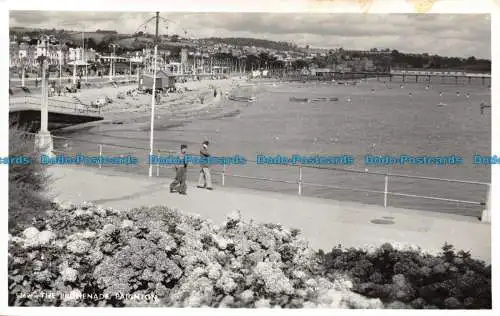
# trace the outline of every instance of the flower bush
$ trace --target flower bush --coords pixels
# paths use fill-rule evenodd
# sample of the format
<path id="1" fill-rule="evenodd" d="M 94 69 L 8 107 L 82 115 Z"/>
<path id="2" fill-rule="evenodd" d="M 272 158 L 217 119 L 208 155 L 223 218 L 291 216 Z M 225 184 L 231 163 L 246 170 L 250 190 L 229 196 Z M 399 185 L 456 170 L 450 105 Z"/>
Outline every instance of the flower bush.
<path id="1" fill-rule="evenodd" d="M 371 254 L 356 250 L 343 251 L 337 249 L 327 254 L 314 252 L 297 230 L 291 230 L 276 224 L 259 224 L 243 220 L 237 212 L 228 215 L 226 221 L 219 226 L 193 215 L 189 215 L 163 207 L 146 207 L 123 211 L 86 204 L 75 205 L 57 204 L 41 218 L 35 218 L 31 226 L 9 237 L 9 304 L 17 306 L 132 306 L 283 308 L 324 307 L 333 308 L 379 308 L 400 306 L 425 307 L 429 305 L 451 308 L 460 306 L 468 308 L 484 307 L 488 295 L 486 287 L 482 285 L 487 275 L 478 276 L 481 265 L 477 265 L 475 270 L 469 267 L 472 261 L 464 257 L 463 266 L 457 266 L 456 280 L 446 279 L 451 267 L 444 258 L 424 257 L 433 263 L 431 270 L 421 269 L 423 265 L 407 257 L 392 250 Z M 430 296 L 443 290 L 417 278 L 414 272 L 431 274 L 441 274 L 441 283 L 450 290 L 461 289 L 459 293 L 447 294 L 441 304 Z M 466 292 L 465 287 L 472 291 L 472 287 L 485 292 Z M 415 280 L 420 280 L 419 287 L 415 286 Z"/>
<path id="2" fill-rule="evenodd" d="M 98 306 L 251 307 L 277 307 L 294 308 L 318 306 L 327 307 L 351 307 L 356 305 L 382 307 L 380 300 L 364 298 L 350 290 L 351 282 L 341 279 L 330 281 L 317 274 L 318 268 L 314 252 L 296 230 L 292 231 L 275 224 L 258 224 L 243 221 L 238 213 L 230 214 L 222 225 L 217 226 L 196 216 L 188 215 L 163 207 L 142 208 L 126 211 L 101 208 L 88 204 L 74 205 L 58 204 L 42 218 L 35 218 L 32 226 L 9 238 L 9 304 L 19 306 Z"/>
<path id="3" fill-rule="evenodd" d="M 394 249 L 390 244 L 384 244 L 374 252 L 369 253 L 363 250 L 355 249 L 342 250 L 338 247 L 328 253 L 320 252 L 318 256 L 324 273 L 330 279 L 334 279 L 337 272 L 346 272 L 354 283 L 353 291 L 368 297 L 380 298 L 388 308 L 400 308 L 433 309 L 437 308 L 456 309 L 491 309 L 492 304 L 491 287 L 491 267 L 483 262 L 472 259 L 468 252 L 460 251 L 456 252 L 451 245 L 445 245 L 440 256 L 433 256 L 414 250 L 399 251 Z"/>

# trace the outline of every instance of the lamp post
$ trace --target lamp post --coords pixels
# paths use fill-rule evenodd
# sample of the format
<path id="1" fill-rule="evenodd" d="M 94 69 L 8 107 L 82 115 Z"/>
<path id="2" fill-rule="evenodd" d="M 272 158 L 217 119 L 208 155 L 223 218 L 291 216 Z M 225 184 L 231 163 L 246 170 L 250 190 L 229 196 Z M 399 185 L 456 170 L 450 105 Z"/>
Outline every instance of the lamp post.
<path id="1" fill-rule="evenodd" d="M 40 110 L 41 114 L 40 119 L 40 129 L 36 136 L 35 141 L 35 150 L 36 150 L 48 156 L 54 156 L 53 151 L 53 143 L 51 135 L 48 129 L 48 81 L 49 73 L 46 69 L 47 49 L 47 43 L 45 40 L 45 50 L 39 58 L 41 64 L 42 72 L 42 85 L 41 106 Z"/>
<path id="2" fill-rule="evenodd" d="M 73 63 L 73 84 L 76 85 L 76 79 L 77 63 L 76 65 L 77 61 L 76 50 L 73 50 L 74 54 Z"/>
<path id="3" fill-rule="evenodd" d="M 21 85 L 23 87 L 25 87 L 25 57 L 21 57 L 21 65 L 22 69 L 21 72 L 22 70 Z"/>
<path id="4" fill-rule="evenodd" d="M 129 58 L 129 82 L 133 79 L 131 79 L 132 77 L 132 60 L 133 59 Z"/>
<path id="5" fill-rule="evenodd" d="M 59 52 L 59 91 L 61 91 L 62 87 L 62 51 L 60 47 Z"/>
<path id="6" fill-rule="evenodd" d="M 112 81 L 115 74 L 114 63 L 115 49 L 117 45 L 118 44 L 111 44 L 108 46 L 113 47 L 113 50 L 112 55 L 110 59 L 110 68 L 109 81 Z"/>
<path id="7" fill-rule="evenodd" d="M 154 117 L 155 109 L 156 77 L 156 67 L 157 49 L 157 45 L 155 45 L 153 63 L 153 84 L 152 91 L 151 112 L 151 117 L 150 138 L 150 157 L 152 157 L 153 153 L 154 128 Z M 152 177 L 152 171 L 153 165 L 149 159 L 149 177 Z"/>

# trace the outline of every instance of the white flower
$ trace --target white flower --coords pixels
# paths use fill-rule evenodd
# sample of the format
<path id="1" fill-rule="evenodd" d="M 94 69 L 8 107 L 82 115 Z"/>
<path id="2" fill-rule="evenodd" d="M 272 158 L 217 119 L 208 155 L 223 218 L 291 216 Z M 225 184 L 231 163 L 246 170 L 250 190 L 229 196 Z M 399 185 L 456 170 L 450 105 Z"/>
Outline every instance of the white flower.
<path id="1" fill-rule="evenodd" d="M 133 221 L 129 220 L 124 220 L 121 225 L 122 228 L 126 228 L 133 227 L 134 225 Z"/>
<path id="2" fill-rule="evenodd" d="M 256 302 L 255 303 L 255 308 L 270 308 L 270 300 L 268 299 L 261 299 Z"/>
<path id="3" fill-rule="evenodd" d="M 115 225 L 111 224 L 107 224 L 103 227 L 103 231 L 105 234 L 109 234 L 112 233 L 116 229 Z"/>
<path id="4" fill-rule="evenodd" d="M 252 301 L 254 296 L 254 295 L 253 291 L 248 289 L 248 290 L 243 291 L 240 295 L 240 299 L 241 298 L 243 302 L 247 303 Z"/>
<path id="5" fill-rule="evenodd" d="M 306 275 L 305 272 L 298 270 L 294 270 L 293 272 L 293 276 L 297 278 L 298 279 L 302 280 L 305 279 Z"/>
<path id="6" fill-rule="evenodd" d="M 208 275 L 209 279 L 216 280 L 220 277 L 221 273 L 221 268 L 220 264 L 216 263 L 214 264 L 210 264 L 208 267 Z"/>
<path id="7" fill-rule="evenodd" d="M 53 239 L 55 238 L 55 234 L 53 232 L 49 231 L 42 231 L 38 236 L 38 240 L 40 245 L 44 245 L 48 243 Z"/>
<path id="8" fill-rule="evenodd" d="M 23 234 L 24 238 L 28 239 L 32 239 L 36 237 L 39 233 L 38 229 L 37 229 L 34 227 L 30 227 L 26 229 L 25 229 L 22 234 Z"/>
<path id="9" fill-rule="evenodd" d="M 240 222 L 242 217 L 241 214 L 241 212 L 237 210 L 235 210 L 226 216 L 226 220 L 232 222 Z"/>
<path id="10" fill-rule="evenodd" d="M 62 269 L 61 274 L 63 281 L 68 281 L 72 282 L 76 281 L 78 273 L 76 270 L 69 267 L 64 267 L 66 268 Z"/>
<path id="11" fill-rule="evenodd" d="M 83 254 L 89 251 L 91 245 L 87 242 L 82 240 L 76 240 L 68 243 L 66 246 L 70 252 L 74 253 L 75 254 Z"/>

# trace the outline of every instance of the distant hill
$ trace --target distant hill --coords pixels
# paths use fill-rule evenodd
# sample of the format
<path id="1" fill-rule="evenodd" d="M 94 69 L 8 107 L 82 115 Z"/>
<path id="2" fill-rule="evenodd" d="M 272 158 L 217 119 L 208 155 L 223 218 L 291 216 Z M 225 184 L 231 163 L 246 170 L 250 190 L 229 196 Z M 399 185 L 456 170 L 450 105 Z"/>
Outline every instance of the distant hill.
<path id="1" fill-rule="evenodd" d="M 260 47 L 267 49 L 272 49 L 282 51 L 291 50 L 295 50 L 297 46 L 293 46 L 291 43 L 283 42 L 278 42 L 264 39 L 248 38 L 239 38 L 241 37 L 235 38 L 231 37 L 227 38 L 220 38 L 213 37 L 209 38 L 200 39 L 201 41 L 219 44 L 223 44 L 239 46 Z"/>

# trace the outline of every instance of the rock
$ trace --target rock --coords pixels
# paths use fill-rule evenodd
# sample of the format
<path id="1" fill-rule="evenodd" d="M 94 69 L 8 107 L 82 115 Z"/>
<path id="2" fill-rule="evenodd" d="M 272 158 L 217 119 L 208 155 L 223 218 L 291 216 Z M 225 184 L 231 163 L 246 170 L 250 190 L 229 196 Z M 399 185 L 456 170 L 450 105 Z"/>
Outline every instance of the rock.
<path id="1" fill-rule="evenodd" d="M 72 253 L 77 254 L 84 254 L 88 252 L 91 246 L 88 242 L 81 240 L 75 240 L 70 242 L 66 245 L 66 246 L 68 250 Z"/>
<path id="2" fill-rule="evenodd" d="M 30 227 L 26 229 L 25 229 L 22 234 L 24 238 L 29 239 L 33 239 L 37 237 L 39 233 L 38 229 L 37 229 L 34 227 Z"/>

